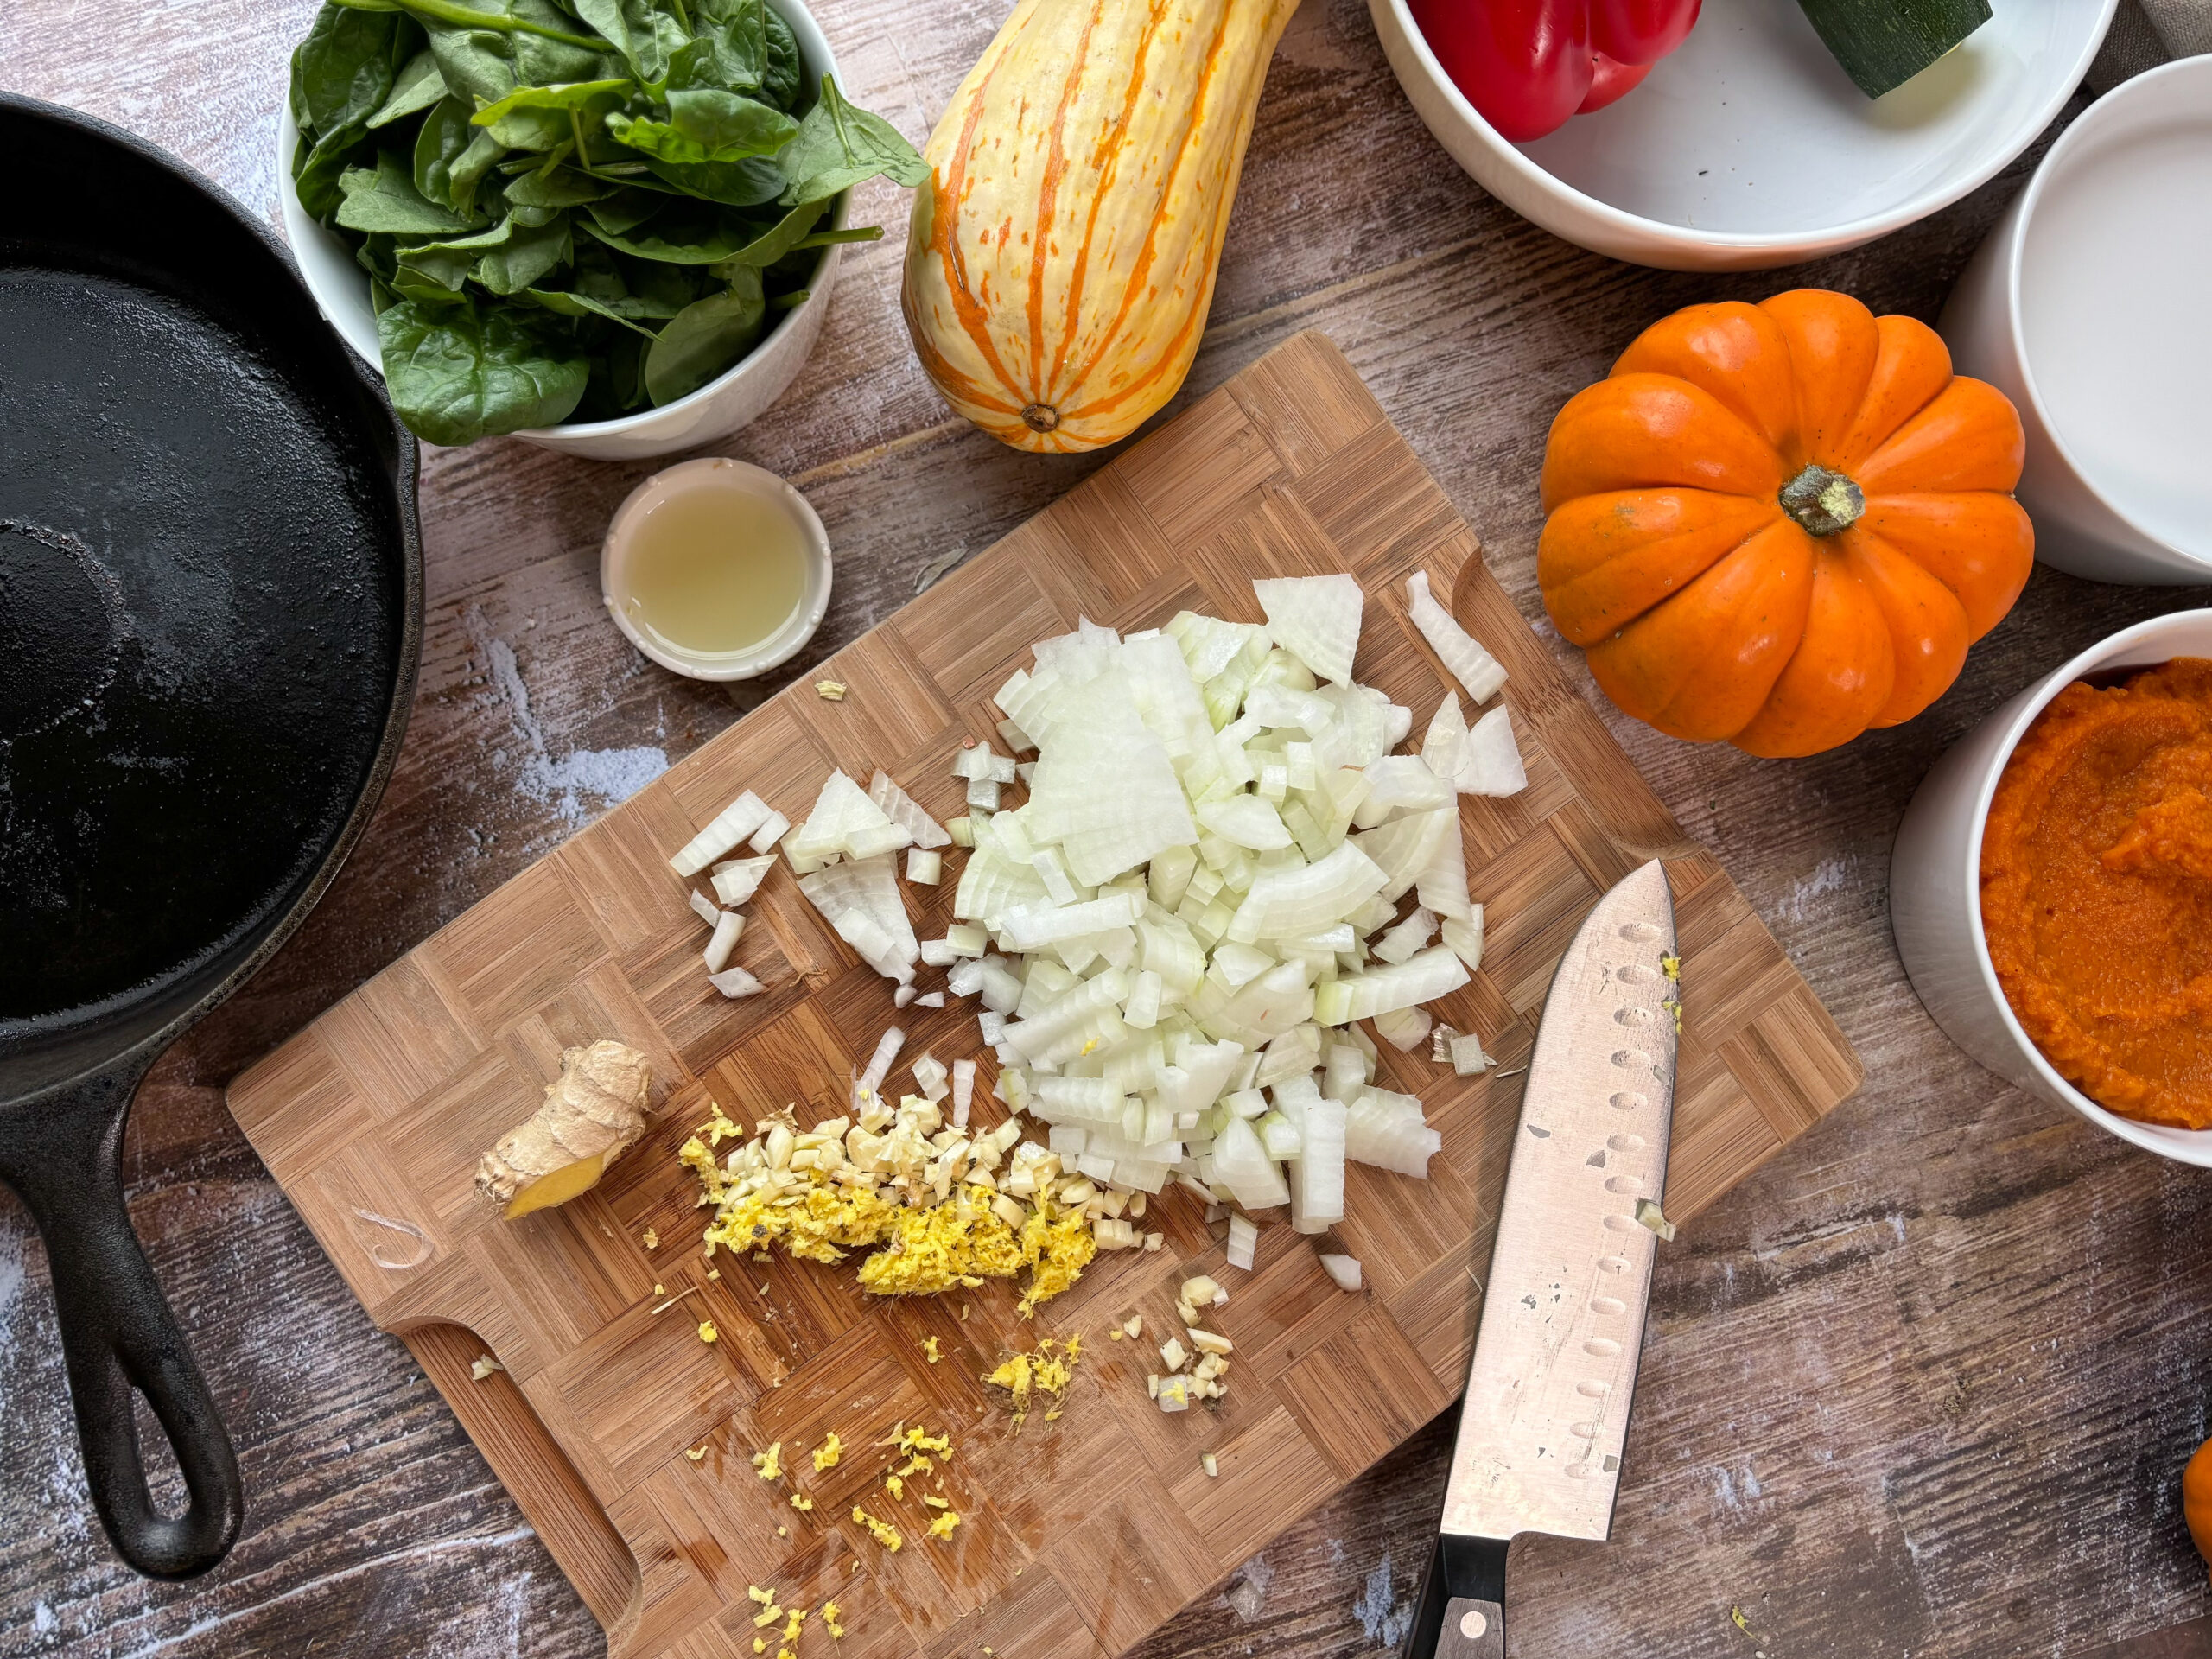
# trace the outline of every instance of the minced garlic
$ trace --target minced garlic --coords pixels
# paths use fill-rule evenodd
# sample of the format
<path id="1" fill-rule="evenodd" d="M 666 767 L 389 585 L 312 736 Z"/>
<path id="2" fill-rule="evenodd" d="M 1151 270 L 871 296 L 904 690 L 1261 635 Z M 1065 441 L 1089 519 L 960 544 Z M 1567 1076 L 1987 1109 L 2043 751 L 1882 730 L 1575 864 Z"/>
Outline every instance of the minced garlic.
<path id="1" fill-rule="evenodd" d="M 471 1374 L 474 1380 L 481 1382 L 493 1373 L 502 1371 L 505 1369 L 500 1361 L 495 1357 L 487 1353 L 479 1357 L 472 1363 Z"/>

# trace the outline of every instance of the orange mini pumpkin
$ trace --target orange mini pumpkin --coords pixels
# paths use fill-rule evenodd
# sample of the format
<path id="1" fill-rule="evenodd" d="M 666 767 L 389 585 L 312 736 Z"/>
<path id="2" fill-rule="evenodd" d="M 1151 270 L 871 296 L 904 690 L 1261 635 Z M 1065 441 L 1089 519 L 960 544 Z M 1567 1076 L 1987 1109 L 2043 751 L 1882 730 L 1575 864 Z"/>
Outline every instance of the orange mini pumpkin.
<path id="1" fill-rule="evenodd" d="M 1853 297 L 1806 289 L 1752 304 L 1733 302 L 1688 307 L 1643 332 L 1602 381 L 1572 397 L 1552 424 L 1543 471 L 1539 579 L 1547 609 L 1564 636 L 1585 649 L 1598 683 L 1621 709 L 1667 734 L 1692 741 L 1725 740 L 1760 756 L 1809 755 L 1914 716 L 1952 684 L 1969 647 L 2009 611 L 2033 561 L 2032 527 L 2012 494 L 2024 463 L 2024 431 L 2013 405 L 1988 384 L 1953 375 L 1948 349 L 1931 328 L 1901 315 L 1877 317 Z"/>

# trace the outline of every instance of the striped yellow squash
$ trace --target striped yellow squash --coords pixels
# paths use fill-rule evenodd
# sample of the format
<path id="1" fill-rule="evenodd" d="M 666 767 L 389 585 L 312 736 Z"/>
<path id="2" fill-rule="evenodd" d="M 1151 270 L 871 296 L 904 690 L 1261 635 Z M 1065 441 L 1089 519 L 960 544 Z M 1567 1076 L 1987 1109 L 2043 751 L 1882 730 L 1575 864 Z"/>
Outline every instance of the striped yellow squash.
<path id="1" fill-rule="evenodd" d="M 1203 334 L 1220 250 L 1268 62 L 1298 0 L 1020 0 L 937 125 L 924 153 L 934 175 L 915 196 L 906 265 L 903 308 L 921 363 L 957 412 L 1009 445 L 1040 453 L 1088 450 L 1122 438 L 1174 394 Z"/>

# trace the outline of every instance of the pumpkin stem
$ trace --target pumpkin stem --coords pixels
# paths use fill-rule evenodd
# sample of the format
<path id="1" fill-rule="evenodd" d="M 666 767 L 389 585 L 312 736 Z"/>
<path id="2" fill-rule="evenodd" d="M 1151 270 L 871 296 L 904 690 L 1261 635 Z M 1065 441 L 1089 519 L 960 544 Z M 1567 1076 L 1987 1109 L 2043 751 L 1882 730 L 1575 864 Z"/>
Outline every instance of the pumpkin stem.
<path id="1" fill-rule="evenodd" d="M 1056 408 L 1040 404 L 1033 404 L 1024 408 L 1020 416 L 1033 431 L 1046 433 L 1054 430 L 1059 423 L 1059 415 Z"/>
<path id="2" fill-rule="evenodd" d="M 1782 488 L 1778 497 L 1782 508 L 1809 534 L 1821 537 L 1839 533 L 1860 518 L 1866 509 L 1866 499 L 1859 486 L 1847 477 L 1816 464 L 1810 464 Z"/>

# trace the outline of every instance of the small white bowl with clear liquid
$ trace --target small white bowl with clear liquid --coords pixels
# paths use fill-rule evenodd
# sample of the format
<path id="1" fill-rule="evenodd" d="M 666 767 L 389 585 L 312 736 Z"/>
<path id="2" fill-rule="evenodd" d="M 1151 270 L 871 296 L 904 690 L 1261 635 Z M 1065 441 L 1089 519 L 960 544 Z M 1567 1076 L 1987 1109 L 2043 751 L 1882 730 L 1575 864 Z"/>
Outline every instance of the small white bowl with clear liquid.
<path id="1" fill-rule="evenodd" d="M 2181 585 L 2212 582 L 2212 56 L 2181 59 L 2125 82 L 2080 116 L 2055 144 L 1961 277 L 1939 323 L 1960 371 L 1996 384 L 2018 406 L 2027 433 L 2027 465 L 2017 493 L 2036 523 L 2038 558 L 2079 576 L 2129 585 Z"/>
<path id="2" fill-rule="evenodd" d="M 808 642 L 826 614 L 831 590 L 831 548 L 819 518 L 800 492 L 766 470 L 731 458 L 709 457 L 687 461 L 648 477 L 617 509 L 602 544 L 601 577 L 603 601 L 617 626 L 645 656 L 673 671 L 700 680 L 726 682 L 753 678 L 789 660 Z"/>

